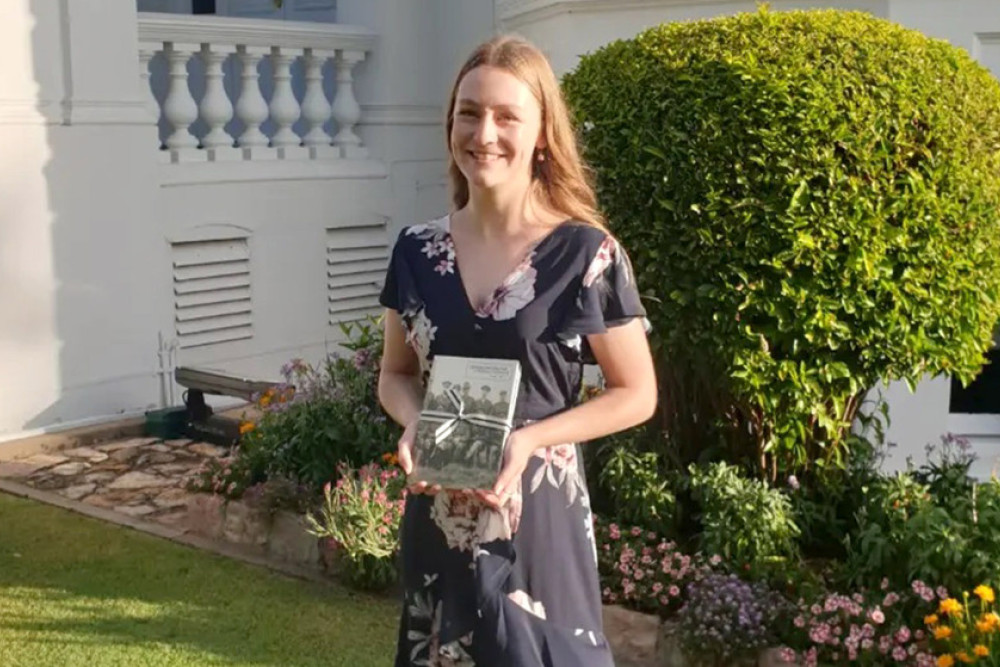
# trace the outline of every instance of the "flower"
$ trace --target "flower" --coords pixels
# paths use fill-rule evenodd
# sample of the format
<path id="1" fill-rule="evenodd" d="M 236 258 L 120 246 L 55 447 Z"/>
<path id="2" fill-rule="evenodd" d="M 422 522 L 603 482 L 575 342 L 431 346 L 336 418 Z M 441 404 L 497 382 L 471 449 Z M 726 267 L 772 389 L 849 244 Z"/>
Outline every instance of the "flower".
<path id="1" fill-rule="evenodd" d="M 240 435 L 244 435 L 252 431 L 255 427 L 254 423 L 249 421 L 243 421 L 239 427 L 239 431 Z"/>
<path id="2" fill-rule="evenodd" d="M 956 656 L 960 662 L 965 663 L 971 663 L 975 660 L 971 657 L 964 651 L 959 651 Z"/>
<path id="3" fill-rule="evenodd" d="M 986 603 L 991 603 L 995 601 L 995 595 L 993 589 L 985 585 L 979 585 L 974 589 L 973 593 Z"/>
<path id="4" fill-rule="evenodd" d="M 951 628 L 946 626 L 934 628 L 934 636 L 936 640 L 945 639 L 949 638 L 952 634 Z"/>
<path id="5" fill-rule="evenodd" d="M 931 614 L 924 617 L 924 623 L 927 625 L 932 626 L 938 623 L 939 617 L 935 614 Z"/>
<path id="6" fill-rule="evenodd" d="M 955 663 L 954 659 L 950 655 L 946 654 L 939 657 L 938 658 L 936 663 L 937 667 L 952 667 Z"/>
<path id="7" fill-rule="evenodd" d="M 973 650 L 974 654 L 978 657 L 987 657 L 989 654 L 989 649 L 985 646 L 981 644 L 977 644 Z"/>
<path id="8" fill-rule="evenodd" d="M 939 606 L 939 612 L 944 614 L 957 613 L 962 610 L 961 604 L 953 598 L 947 598 L 942 600 Z"/>

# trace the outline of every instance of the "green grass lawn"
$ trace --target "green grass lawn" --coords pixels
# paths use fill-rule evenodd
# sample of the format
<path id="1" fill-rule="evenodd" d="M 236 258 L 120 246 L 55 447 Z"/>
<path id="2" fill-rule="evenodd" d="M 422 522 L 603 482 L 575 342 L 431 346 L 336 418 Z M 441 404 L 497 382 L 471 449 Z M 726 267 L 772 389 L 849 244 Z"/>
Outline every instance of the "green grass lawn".
<path id="1" fill-rule="evenodd" d="M 0 493 L 0 667 L 47 666 L 303 665 L 368 667 L 391 665 L 398 611 L 394 601 L 355 594 L 338 587 L 295 580 L 258 568 L 62 510 Z"/>

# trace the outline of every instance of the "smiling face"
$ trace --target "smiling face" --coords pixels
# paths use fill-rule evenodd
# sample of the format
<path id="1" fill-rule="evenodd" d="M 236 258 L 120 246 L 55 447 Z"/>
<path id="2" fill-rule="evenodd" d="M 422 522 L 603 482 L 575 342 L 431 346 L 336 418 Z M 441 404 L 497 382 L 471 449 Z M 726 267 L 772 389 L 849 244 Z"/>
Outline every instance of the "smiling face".
<path id="1" fill-rule="evenodd" d="M 462 79 L 456 92 L 450 143 L 455 163 L 473 189 L 495 189 L 501 187 L 526 187 L 530 184 L 536 149 L 545 146 L 541 137 L 542 115 L 540 105 L 529 87 L 512 73 L 496 67 L 480 66 L 469 71 Z"/>

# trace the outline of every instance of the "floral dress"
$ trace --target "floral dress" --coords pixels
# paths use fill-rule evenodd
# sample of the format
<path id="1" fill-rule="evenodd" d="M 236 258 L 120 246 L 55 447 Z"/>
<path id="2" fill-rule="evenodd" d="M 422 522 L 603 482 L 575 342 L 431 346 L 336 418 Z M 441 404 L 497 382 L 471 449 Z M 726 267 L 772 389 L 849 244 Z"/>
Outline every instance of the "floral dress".
<path id="1" fill-rule="evenodd" d="M 589 497 L 579 445 L 566 444 L 539 450 L 529 462 L 521 480 L 521 489 L 500 512 L 464 495 L 448 493 L 408 496 L 401 528 L 401 572 L 405 590 L 395 666 L 438 665 L 592 667 L 614 665 L 608 643 L 602 632 L 601 602 Z M 627 257 L 615 240 L 596 227 L 565 221 L 536 243 L 483 307 L 474 308 L 466 295 L 449 229 L 450 217 L 403 229 L 396 243 L 380 300 L 383 305 L 400 313 L 407 342 L 417 353 L 425 381 L 435 354 L 518 359 L 523 372 L 515 409 L 515 428 L 575 406 L 580 394 L 584 364 L 594 362 L 585 336 L 644 315 Z"/>

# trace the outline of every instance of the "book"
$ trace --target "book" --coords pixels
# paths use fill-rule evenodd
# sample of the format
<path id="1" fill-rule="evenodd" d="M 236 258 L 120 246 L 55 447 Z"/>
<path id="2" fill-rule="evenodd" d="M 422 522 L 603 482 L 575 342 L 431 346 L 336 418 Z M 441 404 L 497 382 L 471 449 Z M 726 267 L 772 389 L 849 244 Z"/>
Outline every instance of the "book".
<path id="1" fill-rule="evenodd" d="M 501 468 L 506 440 L 512 429 L 512 422 L 522 370 L 518 360 L 459 357 L 436 354 L 433 361 L 422 410 L 417 427 L 413 453 L 414 467 L 409 477 L 410 484 L 420 481 L 447 489 L 492 489 Z"/>

